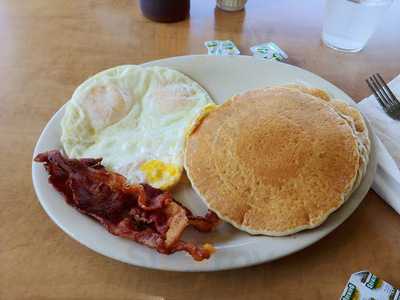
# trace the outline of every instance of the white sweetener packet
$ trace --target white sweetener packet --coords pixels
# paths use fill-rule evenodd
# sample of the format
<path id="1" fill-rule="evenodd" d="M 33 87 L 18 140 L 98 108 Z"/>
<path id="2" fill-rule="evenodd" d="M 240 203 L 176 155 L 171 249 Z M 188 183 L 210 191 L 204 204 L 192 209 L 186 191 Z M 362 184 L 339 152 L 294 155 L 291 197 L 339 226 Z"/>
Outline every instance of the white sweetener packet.
<path id="1" fill-rule="evenodd" d="M 239 50 L 236 46 L 232 41 L 228 40 L 209 40 L 211 41 L 206 41 L 204 44 L 208 51 L 208 55 L 223 56 L 233 56 L 241 54 Z"/>
<path id="2" fill-rule="evenodd" d="M 339 300 L 400 300 L 400 290 L 394 287 L 390 284 L 382 280 L 372 273 L 368 271 L 361 271 L 351 275 L 351 276 Z"/>

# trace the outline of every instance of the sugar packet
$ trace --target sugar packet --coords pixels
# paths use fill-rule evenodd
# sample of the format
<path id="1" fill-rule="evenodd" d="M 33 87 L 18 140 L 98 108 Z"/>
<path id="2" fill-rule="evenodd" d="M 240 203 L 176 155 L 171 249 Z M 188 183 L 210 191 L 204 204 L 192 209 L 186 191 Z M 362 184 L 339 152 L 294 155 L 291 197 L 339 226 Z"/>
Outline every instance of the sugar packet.
<path id="1" fill-rule="evenodd" d="M 351 276 L 340 298 L 340 300 L 395 300 L 400 300 L 400 290 L 394 287 L 390 284 L 382 280 L 372 273 L 368 271 L 361 271 L 351 275 Z"/>
<path id="2" fill-rule="evenodd" d="M 232 41 L 228 40 L 209 40 L 211 41 L 207 41 L 203 44 L 206 46 L 209 55 L 224 56 L 233 56 L 241 54 L 239 50 L 236 46 Z"/>
<path id="3" fill-rule="evenodd" d="M 250 49 L 253 54 L 254 57 L 259 58 L 270 60 L 270 59 L 280 61 L 284 61 L 288 59 L 288 55 L 275 43 L 271 42 L 267 43 L 265 43 L 251 47 Z"/>

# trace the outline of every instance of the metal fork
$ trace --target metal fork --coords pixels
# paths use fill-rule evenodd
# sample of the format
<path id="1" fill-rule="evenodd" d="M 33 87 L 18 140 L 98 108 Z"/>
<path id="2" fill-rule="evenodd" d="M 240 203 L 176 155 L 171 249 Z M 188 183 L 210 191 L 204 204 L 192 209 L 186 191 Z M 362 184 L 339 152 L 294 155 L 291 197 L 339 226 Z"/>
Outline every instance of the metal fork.
<path id="1" fill-rule="evenodd" d="M 368 78 L 366 81 L 369 87 L 384 110 L 392 119 L 400 120 L 400 102 L 387 85 L 379 73 L 376 73 Z"/>

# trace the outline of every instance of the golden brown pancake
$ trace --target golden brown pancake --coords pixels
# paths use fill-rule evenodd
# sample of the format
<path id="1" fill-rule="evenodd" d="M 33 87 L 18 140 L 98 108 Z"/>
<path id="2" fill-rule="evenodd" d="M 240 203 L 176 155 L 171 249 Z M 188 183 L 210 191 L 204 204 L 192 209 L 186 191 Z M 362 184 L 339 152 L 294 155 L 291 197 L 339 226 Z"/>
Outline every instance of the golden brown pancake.
<path id="1" fill-rule="evenodd" d="M 301 85 L 293 84 L 283 86 L 291 89 L 292 88 L 302 92 L 321 99 L 328 102 L 347 122 L 353 129 L 353 132 L 358 140 L 360 156 L 360 168 L 355 183 L 355 187 L 357 187 L 361 181 L 362 177 L 365 173 L 368 162 L 370 147 L 370 142 L 369 138 L 368 131 L 366 124 L 360 112 L 355 108 L 349 105 L 342 101 L 334 99 L 331 99 L 327 92 L 317 88 L 308 87 Z"/>
<path id="2" fill-rule="evenodd" d="M 296 89 L 305 93 L 319 98 L 326 101 L 330 101 L 331 100 L 330 96 L 326 92 L 322 90 L 317 88 L 307 87 L 303 85 L 295 84 L 288 84 L 290 85 L 285 85 L 284 87 Z"/>
<path id="3" fill-rule="evenodd" d="M 367 160 L 360 151 L 362 142 L 358 139 L 351 113 L 347 114 L 341 105 L 333 105 L 330 99 L 321 99 L 298 89 L 283 87 L 275 87 L 251 91 L 234 97 L 209 114 L 193 132 L 188 139 L 185 157 L 185 167 L 193 187 L 210 209 L 217 213 L 220 218 L 249 233 L 279 236 L 293 233 L 320 225 L 330 214 L 341 206 L 348 197 L 363 174 Z M 356 118 L 360 117 L 364 128 L 363 134 L 367 131 L 361 115 L 354 114 Z"/>

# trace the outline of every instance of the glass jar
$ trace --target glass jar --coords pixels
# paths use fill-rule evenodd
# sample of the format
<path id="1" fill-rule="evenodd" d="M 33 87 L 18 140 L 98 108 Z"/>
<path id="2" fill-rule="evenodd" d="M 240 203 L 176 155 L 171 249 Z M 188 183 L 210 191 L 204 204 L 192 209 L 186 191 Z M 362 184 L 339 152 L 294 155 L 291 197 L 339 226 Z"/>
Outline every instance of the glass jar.
<path id="1" fill-rule="evenodd" d="M 149 19 L 153 21 L 160 22 L 176 22 L 181 21 L 185 19 L 189 16 L 190 8 L 190 0 L 140 0 L 140 5 L 143 15 Z"/>

